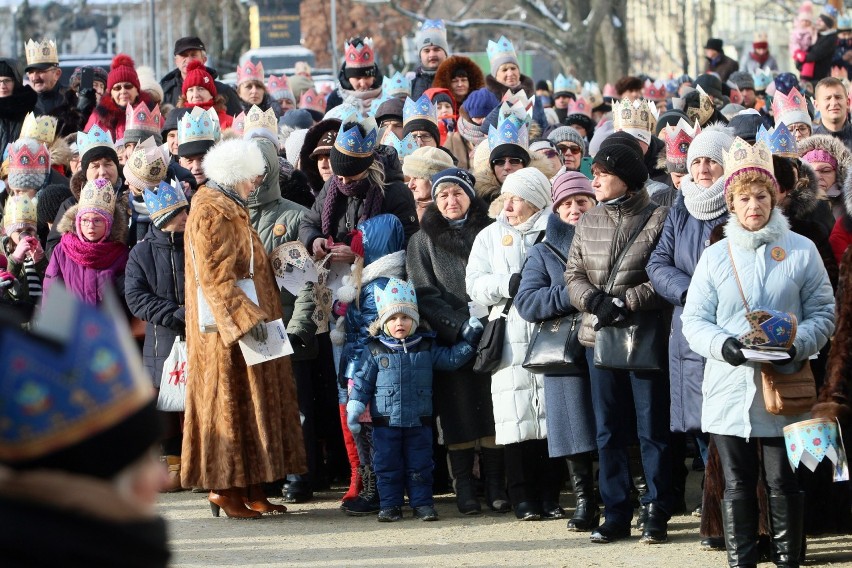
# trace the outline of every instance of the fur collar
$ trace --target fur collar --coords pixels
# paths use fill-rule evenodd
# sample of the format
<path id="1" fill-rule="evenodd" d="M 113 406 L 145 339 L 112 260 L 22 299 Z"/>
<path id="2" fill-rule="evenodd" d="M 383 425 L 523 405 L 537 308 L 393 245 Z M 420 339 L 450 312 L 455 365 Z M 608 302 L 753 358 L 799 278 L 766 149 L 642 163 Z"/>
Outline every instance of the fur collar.
<path id="1" fill-rule="evenodd" d="M 93 112 L 98 116 L 100 122 L 107 127 L 115 137 L 114 130 L 118 124 L 124 124 L 126 117 L 126 108 L 120 107 L 113 100 L 109 93 L 105 93 L 96 107 Z M 154 105 L 153 101 L 146 91 L 140 91 L 138 100 L 132 106 L 136 106 L 141 102 L 145 102 L 150 109 Z"/>
<path id="2" fill-rule="evenodd" d="M 798 151 L 800 156 L 804 156 L 808 152 L 815 149 L 820 149 L 825 151 L 832 155 L 838 162 L 837 171 L 837 181 L 845 186 L 852 162 L 852 153 L 846 148 L 841 140 L 830 135 L 822 134 L 816 134 L 802 140 L 798 144 Z"/>
<path id="3" fill-rule="evenodd" d="M 432 85 L 434 87 L 446 88 L 451 90 L 451 82 L 453 74 L 457 69 L 463 69 L 467 74 L 470 86 L 470 93 L 485 86 L 485 79 L 481 70 L 474 61 L 467 57 L 456 55 L 452 55 L 440 64 L 436 72 Z M 457 101 L 459 105 L 464 101 Z"/>
<path id="4" fill-rule="evenodd" d="M 128 204 L 126 194 L 122 194 L 117 201 L 110 236 L 108 240 L 123 243 L 127 242 L 129 223 Z M 61 220 L 56 227 L 58 233 L 62 234 L 75 232 L 75 220 L 79 205 L 75 204 L 66 211 Z"/>
<path id="5" fill-rule="evenodd" d="M 761 229 L 757 231 L 750 231 L 743 228 L 735 214 L 731 214 L 728 221 L 725 225 L 725 235 L 734 245 L 747 250 L 755 250 L 761 246 L 777 241 L 790 231 L 789 222 L 780 209 L 776 207 L 772 212 L 769 222 Z"/>
<path id="6" fill-rule="evenodd" d="M 575 226 L 565 222 L 560 219 L 559 215 L 554 213 L 549 216 L 547 224 L 545 240 L 567 257 L 575 232 Z"/>
<path id="7" fill-rule="evenodd" d="M 361 279 L 361 285 L 363 286 L 381 277 L 395 277 L 399 279 L 405 279 L 405 251 L 401 250 L 384 256 L 371 263 L 363 268 Z"/>
<path id="8" fill-rule="evenodd" d="M 791 220 L 806 220 L 816 209 L 820 200 L 825 198 L 824 193 L 820 190 L 818 180 L 812 167 L 802 160 L 800 170 L 805 174 L 806 178 L 800 178 L 795 188 L 788 193 L 783 208 L 785 215 Z"/>
<path id="9" fill-rule="evenodd" d="M 852 216 L 852 175 L 848 175 L 843 181 L 842 187 L 843 191 L 843 200 L 847 216 Z"/>
<path id="10" fill-rule="evenodd" d="M 464 225 L 457 229 L 451 228 L 448 221 L 439 212 L 437 206 L 433 203 L 426 209 L 420 222 L 421 229 L 435 247 L 439 248 L 466 262 L 468 258 L 476 236 L 481 230 L 492 222 L 487 213 L 487 204 L 478 198 L 473 200 L 468 211 L 468 218 Z"/>
<path id="11" fill-rule="evenodd" d="M 497 96 L 498 100 L 502 101 L 507 91 L 511 90 L 507 86 L 497 81 L 495 77 L 490 74 L 485 76 L 485 86 Z M 535 95 L 535 85 L 532 79 L 526 75 L 520 74 L 520 86 L 511 91 L 515 93 L 522 89 L 529 98 Z"/>

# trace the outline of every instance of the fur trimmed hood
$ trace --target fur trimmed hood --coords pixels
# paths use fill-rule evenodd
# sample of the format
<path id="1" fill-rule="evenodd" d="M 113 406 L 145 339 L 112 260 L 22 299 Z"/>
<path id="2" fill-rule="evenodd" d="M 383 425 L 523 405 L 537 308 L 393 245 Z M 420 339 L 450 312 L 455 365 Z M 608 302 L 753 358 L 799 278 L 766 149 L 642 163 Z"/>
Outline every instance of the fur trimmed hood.
<path id="1" fill-rule="evenodd" d="M 116 242 L 126 243 L 127 239 L 129 223 L 128 203 L 126 193 L 123 193 L 118 199 L 115 208 L 110 236 L 108 240 Z M 61 220 L 57 225 L 57 230 L 60 234 L 75 233 L 75 220 L 79 205 L 75 204 L 66 211 Z"/>
<path id="2" fill-rule="evenodd" d="M 841 140 L 829 135 L 813 135 L 798 142 L 798 152 L 800 157 L 805 155 L 808 152 L 815 149 L 820 149 L 825 151 L 832 155 L 838 162 L 837 171 L 837 181 L 845 188 L 847 184 L 847 178 L 850 172 L 850 166 L 852 166 L 852 153 L 844 145 Z M 848 205 L 850 199 L 847 193 L 846 199 Z"/>
<path id="3" fill-rule="evenodd" d="M 843 196 L 843 201 L 845 208 L 846 214 L 852 218 L 852 174 L 846 176 L 843 180 L 842 186 Z"/>
<path id="4" fill-rule="evenodd" d="M 502 208 L 503 199 L 499 196 L 501 187 L 489 163 L 490 150 L 487 140 L 479 144 L 475 151 L 473 159 L 472 170 L 477 181 L 475 187 L 476 194 L 489 205 L 489 217 L 496 218 Z M 549 179 L 557 172 L 550 172 L 553 169 L 548 159 L 542 155 L 532 152 L 529 167 L 533 167 L 539 170 Z"/>
<path id="5" fill-rule="evenodd" d="M 75 202 L 79 201 L 82 189 L 86 182 L 86 178 L 85 174 L 81 169 L 72 175 L 69 182 L 69 188 L 73 197 Z"/>
<path id="6" fill-rule="evenodd" d="M 74 154 L 65 138 L 57 136 L 54 141 L 49 147 L 50 159 L 52 165 L 57 165 L 68 166 Z"/>
<path id="7" fill-rule="evenodd" d="M 454 55 L 449 57 L 439 65 L 432 83 L 432 87 L 448 89 L 452 92 L 451 85 L 451 80 L 454 72 L 460 68 L 466 71 L 470 86 L 469 93 L 479 89 L 485 86 L 485 76 L 477 64 L 471 59 L 467 57 L 458 55 Z M 459 107 L 463 100 L 457 101 Z"/>
<path id="8" fill-rule="evenodd" d="M 494 221 L 488 216 L 488 206 L 481 198 L 475 198 L 471 203 L 468 213 L 468 218 L 464 225 L 458 229 L 451 228 L 449 222 L 440 213 L 435 203 L 429 204 L 420 221 L 421 230 L 435 246 L 466 262 L 469 257 L 476 235 Z"/>
<path id="9" fill-rule="evenodd" d="M 784 209 L 786 216 L 791 220 L 806 220 L 816 209 L 820 200 L 825 199 L 824 193 L 820 190 L 818 181 L 815 171 L 808 163 L 801 161 L 800 170 L 806 177 L 800 178 L 794 189 L 788 192 Z"/>
<path id="10" fill-rule="evenodd" d="M 485 87 L 497 96 L 498 100 L 502 101 L 507 91 L 511 90 L 507 86 L 499 82 L 491 74 L 485 75 Z M 517 92 L 522 89 L 526 93 L 527 97 L 532 97 L 535 93 L 535 85 L 533 79 L 527 76 L 522 74 L 520 76 L 520 86 L 512 92 Z"/>

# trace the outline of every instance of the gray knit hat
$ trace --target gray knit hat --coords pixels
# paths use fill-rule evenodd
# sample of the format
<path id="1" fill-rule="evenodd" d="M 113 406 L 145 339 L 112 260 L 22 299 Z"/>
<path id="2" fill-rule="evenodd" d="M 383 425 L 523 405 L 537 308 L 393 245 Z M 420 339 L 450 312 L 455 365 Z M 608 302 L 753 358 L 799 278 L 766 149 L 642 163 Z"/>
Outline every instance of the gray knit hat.
<path id="1" fill-rule="evenodd" d="M 729 76 L 729 81 L 734 83 L 740 90 L 747 89 L 755 89 L 754 79 L 751 73 L 744 71 L 736 71 Z"/>
<path id="2" fill-rule="evenodd" d="M 729 149 L 734 140 L 734 134 L 732 129 L 720 123 L 710 125 L 701 131 L 690 144 L 687 154 L 687 169 L 697 159 L 704 157 L 709 158 L 720 165 L 724 165 L 723 152 Z"/>
<path id="3" fill-rule="evenodd" d="M 402 168 L 404 175 L 415 178 L 431 180 L 432 176 L 445 169 L 454 167 L 452 159 L 447 152 L 435 147 L 425 146 L 417 149 L 405 158 L 403 162 Z"/>
<path id="4" fill-rule="evenodd" d="M 441 48 L 448 56 L 450 52 L 447 39 L 447 31 L 443 20 L 437 19 L 435 20 L 427 20 L 423 22 L 420 29 L 415 35 L 415 45 L 419 51 L 428 46 L 435 46 Z"/>
<path id="5" fill-rule="evenodd" d="M 577 130 L 569 126 L 562 126 L 557 128 L 550 133 L 547 138 L 555 144 L 559 144 L 561 142 L 570 142 L 576 144 L 585 151 L 586 147 L 585 139 L 581 136 Z"/>
<path id="6" fill-rule="evenodd" d="M 538 169 L 527 167 L 511 173 L 507 176 L 501 188 L 500 194 L 511 194 L 522 198 L 541 211 L 551 205 L 551 184 L 547 177 Z"/>

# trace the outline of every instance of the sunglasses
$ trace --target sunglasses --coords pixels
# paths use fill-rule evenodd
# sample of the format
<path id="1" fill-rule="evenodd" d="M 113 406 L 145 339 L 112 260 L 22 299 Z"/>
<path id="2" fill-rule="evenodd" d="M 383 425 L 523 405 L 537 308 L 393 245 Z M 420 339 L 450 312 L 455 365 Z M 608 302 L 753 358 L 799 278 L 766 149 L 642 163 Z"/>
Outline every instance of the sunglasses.
<path id="1" fill-rule="evenodd" d="M 561 151 L 563 155 L 569 153 L 576 155 L 582 154 L 583 150 L 578 146 L 572 145 L 568 145 L 562 144 L 564 145 L 557 145 L 557 148 Z"/>
<path id="2" fill-rule="evenodd" d="M 500 166 L 504 167 L 508 164 L 514 166 L 523 165 L 523 160 L 519 158 L 504 158 L 502 159 L 496 159 L 491 162 L 492 167 Z"/>
<path id="3" fill-rule="evenodd" d="M 135 88 L 134 84 L 128 83 L 123 83 L 119 84 L 114 84 L 111 90 L 116 92 L 119 91 L 124 90 L 129 91 Z"/>

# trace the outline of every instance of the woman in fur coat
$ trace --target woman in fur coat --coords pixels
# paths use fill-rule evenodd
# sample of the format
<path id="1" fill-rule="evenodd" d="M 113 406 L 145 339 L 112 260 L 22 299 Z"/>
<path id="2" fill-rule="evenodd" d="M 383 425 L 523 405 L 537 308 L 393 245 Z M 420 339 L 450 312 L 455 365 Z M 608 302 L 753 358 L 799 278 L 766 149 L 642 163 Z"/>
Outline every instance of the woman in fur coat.
<path id="1" fill-rule="evenodd" d="M 215 146 L 206 155 L 203 166 L 209 180 L 194 196 L 186 230 L 186 325 L 189 368 L 196 370 L 187 388 L 181 472 L 182 486 L 211 488 L 208 498 L 215 517 L 222 508 L 229 517 L 253 519 L 264 513 L 286 512 L 286 507 L 269 503 L 260 485 L 282 479 L 289 473 L 305 473 L 306 461 L 293 375 L 288 356 L 248 367 L 237 343 L 243 337 L 266 340 L 266 323 L 282 318 L 280 299 L 272 268 L 259 236 L 251 227 L 247 199 L 263 178 L 265 167 L 260 149 L 251 141 L 231 140 Z M 218 329 L 214 333 L 202 333 L 199 327 L 199 292 L 207 301 Z M 258 302 L 251 301 L 237 284 L 237 280 L 252 276 Z"/>
<path id="2" fill-rule="evenodd" d="M 113 59 L 107 82 L 107 91 L 93 111 L 88 120 L 84 129 L 87 133 L 94 123 L 112 135 L 114 141 L 122 140 L 124 136 L 127 105 L 134 107 L 144 101 L 149 108 L 153 108 L 155 104 L 147 92 L 141 91 L 139 79 L 135 69 L 135 62 L 127 54 L 119 54 Z"/>

